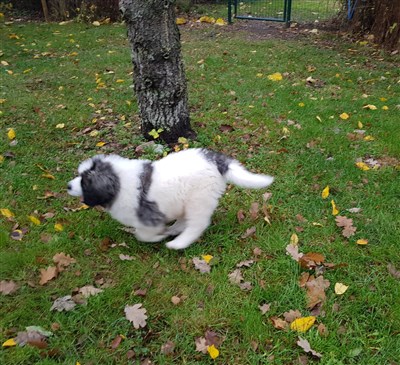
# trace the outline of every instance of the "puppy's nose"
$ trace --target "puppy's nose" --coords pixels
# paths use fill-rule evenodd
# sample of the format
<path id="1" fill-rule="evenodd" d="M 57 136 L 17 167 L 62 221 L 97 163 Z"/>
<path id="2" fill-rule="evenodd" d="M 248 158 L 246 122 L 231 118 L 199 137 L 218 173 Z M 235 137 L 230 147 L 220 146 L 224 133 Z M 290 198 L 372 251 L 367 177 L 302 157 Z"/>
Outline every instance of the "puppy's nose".
<path id="1" fill-rule="evenodd" d="M 68 182 L 67 189 L 70 190 L 72 189 L 72 185 L 69 183 Z"/>

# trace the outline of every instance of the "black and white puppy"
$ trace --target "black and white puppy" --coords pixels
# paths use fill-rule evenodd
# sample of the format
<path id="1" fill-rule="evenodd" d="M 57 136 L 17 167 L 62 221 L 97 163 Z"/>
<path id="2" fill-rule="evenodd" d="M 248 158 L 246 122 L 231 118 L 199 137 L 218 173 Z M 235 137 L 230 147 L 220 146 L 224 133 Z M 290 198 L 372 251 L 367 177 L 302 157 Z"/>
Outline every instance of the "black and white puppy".
<path id="1" fill-rule="evenodd" d="M 101 205 L 117 220 L 124 225 L 135 228 L 135 235 L 138 240 L 148 242 L 158 242 L 169 236 L 177 236 L 165 245 L 172 249 L 184 249 L 198 239 L 210 223 L 212 215 L 218 204 L 218 200 L 224 192 L 228 182 L 246 188 L 265 188 L 273 182 L 273 177 L 249 172 L 237 161 L 224 155 L 204 149 L 190 149 L 171 154 L 160 160 L 153 162 L 146 160 L 131 160 L 115 155 L 98 155 L 81 163 L 78 169 L 79 176 L 68 183 L 68 193 L 73 196 L 81 196 L 84 203 L 90 206 Z M 167 225 L 174 222 L 171 226 Z"/>

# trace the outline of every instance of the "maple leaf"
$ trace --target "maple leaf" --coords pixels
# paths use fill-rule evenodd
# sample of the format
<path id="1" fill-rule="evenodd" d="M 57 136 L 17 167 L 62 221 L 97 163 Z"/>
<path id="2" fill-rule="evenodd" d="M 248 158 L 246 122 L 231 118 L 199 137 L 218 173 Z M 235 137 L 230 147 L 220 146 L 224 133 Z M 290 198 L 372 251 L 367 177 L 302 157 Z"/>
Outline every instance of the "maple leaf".
<path id="1" fill-rule="evenodd" d="M 63 311 L 71 311 L 76 305 L 76 304 L 72 299 L 71 295 L 66 295 L 68 296 L 61 297 L 55 300 L 50 310 L 56 310 L 60 312 Z"/>
<path id="2" fill-rule="evenodd" d="M 254 262 L 254 260 L 250 260 L 252 259 L 248 260 L 245 260 L 240 262 L 235 266 L 238 268 L 240 268 L 244 266 L 246 267 L 250 267 Z"/>
<path id="3" fill-rule="evenodd" d="M 283 330 L 288 328 L 288 323 L 284 320 L 278 317 L 274 317 L 276 316 L 270 318 L 270 319 L 273 325 L 276 329 L 283 329 Z"/>
<path id="4" fill-rule="evenodd" d="M 297 345 L 301 347 L 305 352 L 310 353 L 314 356 L 319 358 L 323 357 L 321 356 L 323 355 L 317 352 L 312 349 L 310 344 L 307 340 L 300 337 L 299 338 L 298 342 L 297 340 Z"/>
<path id="5" fill-rule="evenodd" d="M 41 285 L 45 285 L 47 282 L 57 277 L 58 273 L 58 271 L 57 267 L 51 266 L 50 266 L 46 269 L 40 269 L 40 272 L 41 276 L 39 284 Z"/>
<path id="6" fill-rule="evenodd" d="M 286 322 L 291 323 L 298 318 L 302 317 L 301 316 L 301 312 L 298 310 L 289 310 L 288 312 L 284 312 L 283 315 Z"/>
<path id="7" fill-rule="evenodd" d="M 251 283 L 252 282 L 242 282 L 244 283 L 239 283 L 239 286 L 241 290 L 245 291 L 249 291 L 253 289 L 253 287 Z"/>
<path id="8" fill-rule="evenodd" d="M 104 291 L 91 285 L 87 285 L 87 286 L 82 287 L 79 289 L 79 293 L 85 298 L 87 298 L 91 296 L 94 296 Z"/>
<path id="9" fill-rule="evenodd" d="M 196 269 L 200 271 L 202 273 L 210 273 L 211 269 L 211 266 L 204 260 L 199 259 L 198 257 L 194 257 L 192 260 L 193 263 Z"/>
<path id="10" fill-rule="evenodd" d="M 354 235 L 357 229 L 357 228 L 353 226 L 353 220 L 350 218 L 345 217 L 347 216 L 338 216 L 335 218 L 336 224 L 337 226 L 343 228 L 342 235 L 347 238 Z"/>
<path id="11" fill-rule="evenodd" d="M 302 256 L 299 260 L 300 265 L 304 268 L 312 269 L 319 265 L 320 265 L 325 261 L 325 257 L 321 254 L 319 253 L 311 252 Z"/>
<path id="12" fill-rule="evenodd" d="M 17 291 L 19 288 L 18 284 L 11 280 L 9 281 L 4 280 L 0 281 L 0 293 L 2 293 L 4 295 L 8 295 L 13 293 Z"/>
<path id="13" fill-rule="evenodd" d="M 207 353 L 207 347 L 208 347 L 206 339 L 204 337 L 200 337 L 195 340 L 196 347 L 196 351 L 201 352 L 205 354 Z"/>
<path id="14" fill-rule="evenodd" d="M 240 237 L 243 239 L 245 239 L 255 234 L 256 232 L 256 227 L 253 226 L 246 230 L 246 232 Z"/>
<path id="15" fill-rule="evenodd" d="M 125 306 L 124 312 L 126 317 L 133 325 L 135 329 L 139 329 L 140 327 L 144 327 L 147 325 L 146 320 L 148 317 L 146 314 L 147 310 L 145 308 L 141 308 L 142 305 L 143 304 L 139 303 L 132 306 Z"/>

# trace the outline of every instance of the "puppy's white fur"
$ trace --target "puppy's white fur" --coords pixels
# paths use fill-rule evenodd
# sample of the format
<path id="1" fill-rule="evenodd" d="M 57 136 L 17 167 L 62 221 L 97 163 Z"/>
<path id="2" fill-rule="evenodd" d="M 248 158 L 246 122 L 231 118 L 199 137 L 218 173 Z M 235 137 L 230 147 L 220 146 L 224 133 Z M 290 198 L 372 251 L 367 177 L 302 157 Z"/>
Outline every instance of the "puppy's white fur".
<path id="1" fill-rule="evenodd" d="M 86 178 L 85 174 L 92 169 L 96 160 L 109 164 L 119 181 L 118 193 L 106 209 L 114 218 L 124 225 L 135 228 L 135 235 L 138 240 L 148 242 L 158 242 L 169 236 L 177 236 L 165 245 L 170 249 L 184 249 L 198 239 L 210 223 L 212 215 L 218 204 L 219 199 L 225 190 L 227 182 L 246 188 L 265 188 L 273 182 L 273 178 L 267 175 L 255 174 L 248 171 L 237 161 L 222 155 L 201 149 L 189 149 L 177 153 L 173 153 L 162 159 L 152 163 L 151 183 L 147 187 L 146 198 L 148 202 L 154 203 L 164 220 L 152 225 L 140 218 L 141 202 L 141 195 L 143 191 L 143 177 L 144 166 L 151 163 L 145 160 L 131 160 L 114 155 L 98 156 L 81 163 L 78 170 L 80 176 L 69 182 L 68 187 L 69 193 L 74 196 L 81 196 L 85 199 L 85 194 L 90 194 L 90 190 L 85 192 L 82 188 L 82 180 Z M 174 222 L 171 227 L 167 225 Z"/>

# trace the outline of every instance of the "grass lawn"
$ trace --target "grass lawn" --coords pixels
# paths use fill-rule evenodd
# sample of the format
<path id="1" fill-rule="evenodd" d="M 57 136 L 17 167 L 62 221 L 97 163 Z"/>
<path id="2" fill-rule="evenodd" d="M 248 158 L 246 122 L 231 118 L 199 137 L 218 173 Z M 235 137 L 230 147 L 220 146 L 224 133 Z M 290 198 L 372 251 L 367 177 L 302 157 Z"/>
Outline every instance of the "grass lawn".
<path id="1" fill-rule="evenodd" d="M 234 156 L 252 170 L 271 174 L 277 179 L 268 191 L 273 195 L 264 203 L 263 192 L 229 188 L 214 216 L 212 225 L 197 243 L 182 252 L 170 251 L 161 244 L 140 244 L 116 222 L 98 209 L 80 210 L 80 202 L 66 194 L 66 184 L 75 174 L 80 161 L 97 153 L 116 153 L 136 159 L 135 147 L 142 141 L 138 131 L 138 116 L 131 86 L 131 63 L 124 25 L 89 26 L 78 24 L 15 23 L 1 26 L 0 151 L 0 280 L 16 282 L 18 289 L 9 295 L 0 294 L 0 338 L 1 344 L 29 326 L 40 326 L 54 334 L 46 340 L 47 346 L 1 347 L 0 364 L 123 364 L 127 363 L 182 364 L 286 364 L 303 363 L 338 364 L 399 364 L 400 354 L 400 267 L 399 96 L 399 57 L 386 55 L 367 43 L 353 44 L 328 34 L 290 39 L 269 39 L 208 24 L 181 27 L 182 43 L 189 86 L 192 123 L 199 137 L 190 147 L 203 146 Z M 68 312 L 50 311 L 55 299 L 76 293 L 87 284 L 104 290 Z M 307 291 L 298 285 L 307 271 L 330 282 L 321 304 L 311 309 Z M 297 310 L 304 317 L 314 315 L 317 322 L 305 333 L 275 327 L 289 310 Z M 303 268 L 285 252 L 288 244 L 297 240 L 301 253 L 320 253 L 326 258 L 313 269 Z M 55 265 L 52 256 L 62 252 L 76 259 L 55 278 L 40 286 L 41 271 Z M 136 330 L 125 317 L 124 306 L 141 303 L 147 311 L 147 326 Z M 210 331 L 220 353 L 214 361 L 209 354 L 196 351 L 195 341 Z M 356 233 L 346 239 L 332 214 L 331 199 L 335 202 L 340 216 L 352 217 Z M 252 290 L 243 290 L 227 278 L 244 259 L 254 261 L 240 268 L 244 282 L 251 282 Z M 194 266 L 191 259 L 212 254 L 211 273 L 201 274 Z M 320 360 L 296 345 L 298 337 L 308 340 L 313 350 L 323 355 Z M 349 286 L 343 295 L 334 292 L 336 282 Z M 330 197 L 323 199 L 320 192 L 329 185 Z M 270 309 L 263 315 L 258 307 L 270 303 Z M 174 346 L 169 355 L 162 345 Z M 356 244 L 359 239 L 369 240 L 367 245 Z M 121 260 L 120 255 L 129 255 L 132 260 Z M 179 297 L 179 304 L 172 303 L 171 297 Z M 85 300 L 77 295 L 74 300 L 80 303 Z M 246 231 L 255 226 L 255 235 Z M 338 265 L 332 269 L 325 262 Z M 156 156 L 145 153 L 142 158 Z"/>

